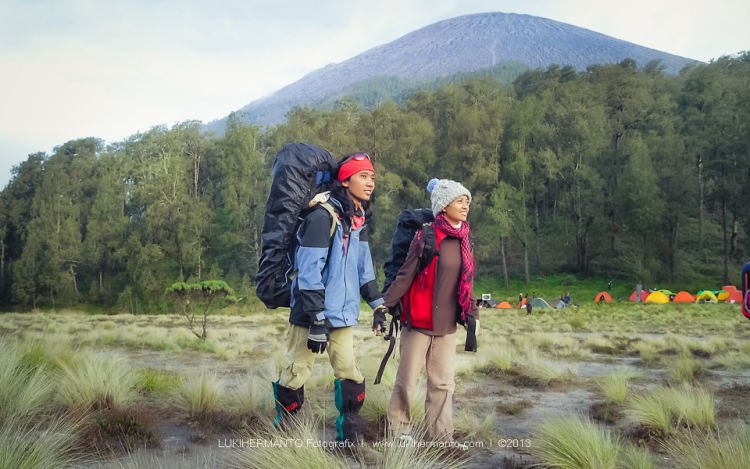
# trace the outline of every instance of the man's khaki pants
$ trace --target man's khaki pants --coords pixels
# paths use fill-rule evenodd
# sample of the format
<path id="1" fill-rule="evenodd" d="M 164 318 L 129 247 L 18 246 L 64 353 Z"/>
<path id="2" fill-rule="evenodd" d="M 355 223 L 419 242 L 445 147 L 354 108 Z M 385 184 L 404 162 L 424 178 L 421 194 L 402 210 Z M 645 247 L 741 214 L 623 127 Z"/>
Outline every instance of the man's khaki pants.
<path id="1" fill-rule="evenodd" d="M 428 437 L 433 440 L 451 440 L 453 433 L 453 418 L 452 399 L 455 387 L 454 377 L 456 348 L 456 340 L 455 333 L 440 337 L 427 335 L 415 330 L 403 329 L 400 341 L 400 362 L 394 387 L 388 407 L 388 417 L 391 428 L 396 434 L 408 434 L 411 430 L 411 416 L 409 404 L 422 369 L 426 366 L 427 388 L 425 406 L 425 423 Z"/>
<path id="2" fill-rule="evenodd" d="M 315 356 L 307 347 L 308 328 L 295 325 L 291 325 L 288 335 L 288 349 L 283 360 L 279 380 L 280 385 L 295 390 L 301 388 L 310 377 Z M 359 384 L 364 381 L 364 377 L 356 366 L 354 355 L 353 338 L 353 327 L 343 327 L 341 328 L 331 329 L 329 342 L 326 349 L 334 374 L 335 378 L 342 380 L 350 380 Z"/>

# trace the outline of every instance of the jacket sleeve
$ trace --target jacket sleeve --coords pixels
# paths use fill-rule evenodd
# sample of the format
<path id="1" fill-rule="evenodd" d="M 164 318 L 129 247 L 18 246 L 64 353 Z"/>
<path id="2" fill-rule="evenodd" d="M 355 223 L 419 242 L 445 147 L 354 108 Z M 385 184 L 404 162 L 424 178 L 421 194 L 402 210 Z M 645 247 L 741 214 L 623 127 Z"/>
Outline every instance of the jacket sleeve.
<path id="1" fill-rule="evenodd" d="M 389 308 L 395 307 L 401 299 L 407 292 L 417 274 L 419 259 L 423 249 L 423 242 L 418 236 L 419 231 L 412 240 L 405 260 L 392 283 L 389 287 L 384 296 L 385 305 Z"/>
<path id="2" fill-rule="evenodd" d="M 361 229 L 359 240 L 358 268 L 360 291 L 361 295 L 372 309 L 384 303 L 383 302 L 382 295 L 378 289 L 371 253 L 369 246 L 369 231 L 366 225 Z"/>
<path id="3" fill-rule="evenodd" d="M 325 306 L 325 286 L 322 280 L 322 276 L 329 253 L 331 218 L 327 211 L 323 209 L 317 209 L 308 214 L 303 221 L 297 233 L 298 243 L 295 261 L 297 268 L 297 282 L 302 312 L 309 315 L 311 320 L 320 320 L 324 319 L 323 311 Z"/>

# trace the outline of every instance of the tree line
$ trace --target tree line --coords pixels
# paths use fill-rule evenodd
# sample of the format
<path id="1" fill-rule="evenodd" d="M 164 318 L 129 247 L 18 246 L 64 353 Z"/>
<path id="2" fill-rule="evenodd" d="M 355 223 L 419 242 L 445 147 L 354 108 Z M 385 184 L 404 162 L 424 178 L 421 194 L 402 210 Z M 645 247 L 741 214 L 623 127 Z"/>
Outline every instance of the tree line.
<path id="1" fill-rule="evenodd" d="M 472 223 L 479 276 L 493 276 L 504 281 L 558 272 L 685 284 L 735 282 L 737 267 L 748 258 L 750 207 L 750 52 L 687 68 L 676 76 L 664 74 L 657 61 L 640 68 L 632 60 L 580 70 L 557 66 L 524 72 L 509 86 L 483 76 L 414 93 L 402 105 L 389 100 L 367 110 L 351 98 L 338 101 L 332 109 L 295 108 L 281 125 L 265 129 L 243 124 L 237 115 L 230 116 L 224 135 L 205 134 L 201 122 L 187 121 L 169 128 L 161 126 L 110 145 L 92 137 L 65 142 L 50 154 L 34 153 L 13 169 L 12 179 L 0 194 L 0 303 L 27 308 L 90 304 L 134 312 L 160 311 L 166 303 L 164 288 L 174 282 L 224 279 L 246 298 L 251 297 L 264 207 L 270 184 L 270 168 L 275 154 L 287 141 L 318 143 L 336 156 L 365 150 L 373 157 L 378 173 L 371 244 L 378 266 L 387 258 L 396 217 L 401 209 L 430 206 L 425 184 L 433 177 L 458 179 L 473 192 Z"/>

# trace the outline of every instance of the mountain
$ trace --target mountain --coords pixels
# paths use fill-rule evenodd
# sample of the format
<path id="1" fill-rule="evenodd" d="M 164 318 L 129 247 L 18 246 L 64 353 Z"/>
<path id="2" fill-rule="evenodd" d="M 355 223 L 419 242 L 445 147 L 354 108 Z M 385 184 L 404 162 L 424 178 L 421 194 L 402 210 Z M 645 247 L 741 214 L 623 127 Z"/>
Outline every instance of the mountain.
<path id="1" fill-rule="evenodd" d="M 438 22 L 415 31 L 384 45 L 378 46 L 338 64 L 330 64 L 267 96 L 252 102 L 238 111 L 241 121 L 262 125 L 272 125 L 282 122 L 285 116 L 293 107 L 305 105 L 319 107 L 345 96 L 359 93 L 365 96 L 359 100 L 371 106 L 380 100 L 398 98 L 426 84 L 439 82 L 453 76 L 489 69 L 505 71 L 509 82 L 526 68 L 545 68 L 553 64 L 572 66 L 579 70 L 585 70 L 589 65 L 615 63 L 631 57 L 641 67 L 653 60 L 660 60 L 666 72 L 675 73 L 685 66 L 696 61 L 638 45 L 558 21 L 523 14 L 485 13 L 458 17 Z M 222 131 L 225 119 L 208 124 L 210 129 Z"/>

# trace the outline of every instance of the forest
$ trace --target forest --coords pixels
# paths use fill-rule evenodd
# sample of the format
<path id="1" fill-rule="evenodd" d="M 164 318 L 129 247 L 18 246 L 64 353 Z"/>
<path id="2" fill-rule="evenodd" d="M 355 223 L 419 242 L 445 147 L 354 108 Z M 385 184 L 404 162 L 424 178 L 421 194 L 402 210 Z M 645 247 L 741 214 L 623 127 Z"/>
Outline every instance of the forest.
<path id="1" fill-rule="evenodd" d="M 630 60 L 578 71 L 568 66 L 526 71 L 508 86 L 488 77 L 468 77 L 462 82 L 416 92 L 402 102 L 384 101 L 366 109 L 353 99 L 341 99 L 328 109 L 295 108 L 279 126 L 264 128 L 243 124 L 239 115 L 231 115 L 224 134 L 209 134 L 198 120 L 156 127 L 111 145 L 91 136 L 63 143 L 50 153 L 34 153 L 13 169 L 12 179 L 0 194 L 0 304 L 23 310 L 88 305 L 133 313 L 160 312 L 168 306 L 164 288 L 175 282 L 223 278 L 248 302 L 252 301 L 260 233 L 274 155 L 286 143 L 296 141 L 321 145 L 337 157 L 359 150 L 371 154 L 378 172 L 371 240 L 376 266 L 386 261 L 396 218 L 401 209 L 430 206 L 425 184 L 433 177 L 458 179 L 473 192 L 471 219 L 479 276 L 496 278 L 498 283 L 560 273 L 692 286 L 737 283 L 738 269 L 750 256 L 750 52 L 684 68 L 678 75 L 665 74 L 657 61 L 641 66 Z"/>

